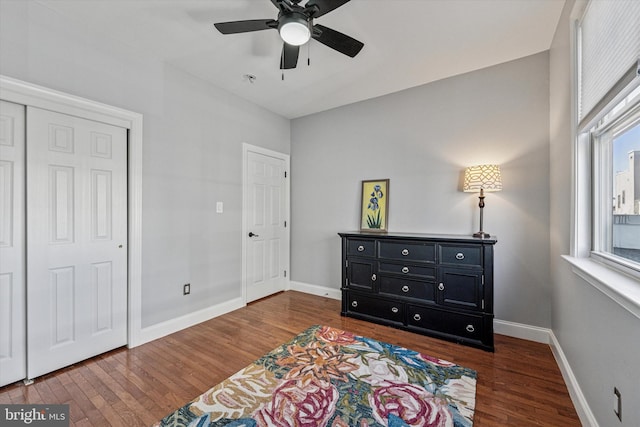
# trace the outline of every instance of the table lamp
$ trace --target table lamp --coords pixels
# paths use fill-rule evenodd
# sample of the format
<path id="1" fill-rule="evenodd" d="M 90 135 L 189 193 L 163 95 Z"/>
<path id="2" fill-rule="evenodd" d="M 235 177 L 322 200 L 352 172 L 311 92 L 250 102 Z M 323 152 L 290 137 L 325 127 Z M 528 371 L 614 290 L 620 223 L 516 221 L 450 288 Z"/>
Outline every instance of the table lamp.
<path id="1" fill-rule="evenodd" d="M 499 165 L 486 164 L 488 165 L 482 165 L 472 166 L 465 169 L 463 189 L 464 192 L 477 192 L 479 189 L 480 226 L 480 230 L 472 235 L 473 237 L 484 238 L 490 237 L 490 234 L 483 231 L 483 210 L 485 205 L 484 201 L 485 197 L 484 192 L 493 192 L 502 190 L 501 174 Z"/>

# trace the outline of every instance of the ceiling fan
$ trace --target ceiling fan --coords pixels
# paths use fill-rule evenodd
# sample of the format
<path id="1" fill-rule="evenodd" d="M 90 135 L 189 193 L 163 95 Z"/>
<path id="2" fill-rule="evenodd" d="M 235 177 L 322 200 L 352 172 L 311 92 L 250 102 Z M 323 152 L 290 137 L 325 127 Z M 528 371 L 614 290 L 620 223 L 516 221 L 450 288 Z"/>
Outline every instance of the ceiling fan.
<path id="1" fill-rule="evenodd" d="M 280 63 L 280 69 L 291 69 L 296 67 L 298 60 L 300 46 L 305 44 L 312 38 L 329 47 L 350 57 L 355 57 L 365 45 L 359 41 L 338 31 L 319 24 L 314 24 L 313 20 L 330 12 L 345 4 L 351 0 L 309 0 L 304 7 L 298 4 L 303 0 L 270 0 L 279 10 L 277 19 L 260 19 L 215 23 L 214 26 L 223 34 L 232 34 L 272 29 L 277 29 L 284 43 Z"/>

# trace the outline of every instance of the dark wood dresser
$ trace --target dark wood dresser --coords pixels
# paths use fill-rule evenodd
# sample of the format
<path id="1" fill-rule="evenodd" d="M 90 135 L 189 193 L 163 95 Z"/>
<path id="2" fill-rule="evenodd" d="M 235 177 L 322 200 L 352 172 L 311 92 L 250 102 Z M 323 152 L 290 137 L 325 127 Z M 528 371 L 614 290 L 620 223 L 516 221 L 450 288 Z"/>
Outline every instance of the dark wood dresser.
<path id="1" fill-rule="evenodd" d="M 493 248 L 497 240 L 493 238 L 479 239 L 468 236 L 452 235 L 398 233 L 380 234 L 357 232 L 339 233 L 342 239 L 342 315 L 362 319 L 460 343 L 494 352 L 493 327 Z"/>

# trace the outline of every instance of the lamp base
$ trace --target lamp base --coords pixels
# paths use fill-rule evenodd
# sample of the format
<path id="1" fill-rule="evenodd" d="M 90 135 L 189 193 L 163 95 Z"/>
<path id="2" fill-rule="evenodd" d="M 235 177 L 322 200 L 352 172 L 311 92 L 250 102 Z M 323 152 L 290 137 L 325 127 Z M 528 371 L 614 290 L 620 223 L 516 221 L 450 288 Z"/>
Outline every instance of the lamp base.
<path id="1" fill-rule="evenodd" d="M 490 234 L 482 231 L 480 231 L 473 234 L 473 237 L 478 238 L 489 238 L 490 236 Z"/>

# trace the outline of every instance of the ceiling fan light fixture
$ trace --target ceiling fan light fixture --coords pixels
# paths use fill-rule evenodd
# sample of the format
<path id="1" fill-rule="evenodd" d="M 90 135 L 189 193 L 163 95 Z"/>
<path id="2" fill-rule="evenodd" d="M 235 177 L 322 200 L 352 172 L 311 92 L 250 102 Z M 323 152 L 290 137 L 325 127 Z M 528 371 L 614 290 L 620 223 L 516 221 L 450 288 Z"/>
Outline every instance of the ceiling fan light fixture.
<path id="1" fill-rule="evenodd" d="M 301 14 L 296 14 L 294 13 L 280 19 L 279 33 L 284 42 L 293 46 L 299 46 L 308 42 L 311 37 L 311 33 L 308 22 L 305 16 Z"/>

